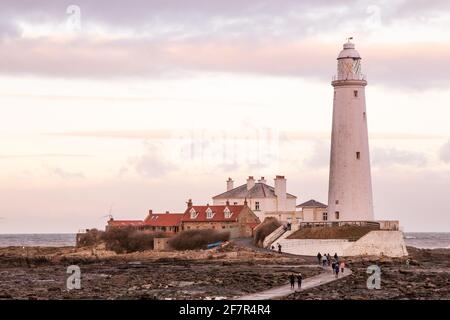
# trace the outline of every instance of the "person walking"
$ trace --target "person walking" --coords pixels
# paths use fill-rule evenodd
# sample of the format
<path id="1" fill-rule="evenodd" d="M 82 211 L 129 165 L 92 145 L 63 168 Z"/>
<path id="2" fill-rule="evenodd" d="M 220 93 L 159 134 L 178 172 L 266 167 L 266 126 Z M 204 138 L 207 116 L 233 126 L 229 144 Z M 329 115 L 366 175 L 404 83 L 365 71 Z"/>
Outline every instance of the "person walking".
<path id="1" fill-rule="evenodd" d="M 339 259 L 339 258 L 337 254 L 337 253 L 334 254 L 334 258 L 337 262 Z"/>
<path id="2" fill-rule="evenodd" d="M 335 273 L 335 277 L 338 278 L 339 272 L 339 264 L 336 263 L 334 271 Z"/>
<path id="3" fill-rule="evenodd" d="M 320 252 L 317 254 L 318 264 L 320 265 L 322 261 L 321 257 L 322 259 L 322 256 Z"/>
<path id="4" fill-rule="evenodd" d="M 301 273 L 300 272 L 297 276 L 297 281 L 298 289 L 301 289 L 302 282 L 303 278 Z"/>
<path id="5" fill-rule="evenodd" d="M 295 275 L 292 273 L 289 277 L 290 281 L 291 289 L 295 289 Z"/>
<path id="6" fill-rule="evenodd" d="M 341 261 L 340 266 L 341 272 L 343 275 L 345 268 L 345 262 L 343 261 Z"/>
<path id="7" fill-rule="evenodd" d="M 325 267 L 327 263 L 327 257 L 325 253 L 322 257 L 322 266 Z"/>
<path id="8" fill-rule="evenodd" d="M 334 259 L 333 260 L 331 266 L 331 267 L 334 273 L 336 263 Z"/>
<path id="9" fill-rule="evenodd" d="M 330 266 L 331 258 L 330 254 L 328 252 L 327 257 L 328 266 Z"/>
<path id="10" fill-rule="evenodd" d="M 282 248 L 281 244 L 278 243 L 278 253 L 281 254 L 282 252 Z"/>

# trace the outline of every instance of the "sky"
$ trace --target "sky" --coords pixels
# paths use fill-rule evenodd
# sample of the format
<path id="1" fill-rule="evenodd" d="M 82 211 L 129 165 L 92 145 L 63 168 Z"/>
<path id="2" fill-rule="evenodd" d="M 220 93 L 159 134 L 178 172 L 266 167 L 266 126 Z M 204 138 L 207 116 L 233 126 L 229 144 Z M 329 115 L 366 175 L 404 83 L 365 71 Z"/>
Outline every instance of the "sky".
<path id="1" fill-rule="evenodd" d="M 184 212 L 188 198 L 199 204 L 212 203 L 211 197 L 225 191 L 227 177 L 233 177 L 236 186 L 244 183 L 248 176 L 264 176 L 271 185 L 276 174 L 286 175 L 288 192 L 297 195 L 299 204 L 311 198 L 327 203 L 333 87 L 329 84 L 336 71 L 336 58 L 347 37 L 352 37 L 362 58 L 362 69 L 368 80 L 366 99 L 370 144 L 375 218 L 399 220 L 404 231 L 450 232 L 450 2 L 445 0 L 336 1 L 308 0 L 213 1 L 195 0 L 61 1 L 1 0 L 0 8 L 0 233 L 72 233 L 84 228 L 103 228 L 110 212 L 116 219 L 143 219 L 150 208 L 155 212 Z"/>

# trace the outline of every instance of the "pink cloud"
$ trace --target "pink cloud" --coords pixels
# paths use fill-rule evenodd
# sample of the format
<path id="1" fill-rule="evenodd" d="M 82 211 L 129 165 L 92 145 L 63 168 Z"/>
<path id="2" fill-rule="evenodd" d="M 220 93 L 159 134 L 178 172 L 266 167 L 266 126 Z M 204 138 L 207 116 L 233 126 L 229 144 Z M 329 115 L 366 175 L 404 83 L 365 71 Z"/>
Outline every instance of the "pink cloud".
<path id="1" fill-rule="evenodd" d="M 291 76 L 313 78 L 329 81 L 334 72 L 337 55 L 340 49 L 341 43 L 323 43 L 311 41 L 268 40 L 264 41 L 225 40 L 167 41 L 132 40 L 126 41 L 107 41 L 80 39 L 65 40 L 43 39 L 21 39 L 19 40 L 5 40 L 0 43 L 0 50 L 3 54 L 0 60 L 0 71 L 4 74 L 29 74 L 70 78 L 77 77 L 93 78 L 130 77 L 156 77 L 187 72 L 218 72 L 249 73 L 276 76 Z M 446 86 L 450 81 L 450 44 L 425 43 L 415 44 L 390 44 L 362 45 L 358 47 L 363 59 L 363 70 L 368 76 L 369 81 L 382 85 L 394 85 L 407 87 L 424 88 L 431 86 Z"/>

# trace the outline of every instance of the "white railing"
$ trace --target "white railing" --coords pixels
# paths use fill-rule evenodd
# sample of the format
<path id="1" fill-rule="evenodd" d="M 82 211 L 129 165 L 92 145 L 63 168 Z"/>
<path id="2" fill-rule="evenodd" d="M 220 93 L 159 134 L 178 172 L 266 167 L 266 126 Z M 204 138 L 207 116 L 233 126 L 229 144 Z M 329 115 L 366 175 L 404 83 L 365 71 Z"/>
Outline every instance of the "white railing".
<path id="1" fill-rule="evenodd" d="M 267 236 L 265 238 L 263 242 L 263 247 L 265 248 L 269 247 L 269 246 L 286 232 L 286 228 L 283 225 L 279 227 L 270 234 Z"/>
<path id="2" fill-rule="evenodd" d="M 366 80 L 366 76 L 363 74 L 350 74 L 345 76 L 335 75 L 332 77 L 332 81 L 337 81 L 354 80 Z"/>
<path id="3" fill-rule="evenodd" d="M 359 221 L 317 221 L 305 222 L 301 222 L 299 227 L 301 228 L 322 227 L 337 227 L 349 225 L 358 226 L 362 226 L 371 227 L 375 229 L 380 229 L 380 222 L 376 221 L 361 221 L 357 220 Z"/>

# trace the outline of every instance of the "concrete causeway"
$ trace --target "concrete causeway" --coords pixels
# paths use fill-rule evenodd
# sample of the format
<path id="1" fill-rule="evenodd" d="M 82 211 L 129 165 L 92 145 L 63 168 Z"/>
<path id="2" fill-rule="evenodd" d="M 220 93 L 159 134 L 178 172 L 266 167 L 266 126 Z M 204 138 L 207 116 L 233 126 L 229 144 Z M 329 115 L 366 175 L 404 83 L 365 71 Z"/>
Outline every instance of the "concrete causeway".
<path id="1" fill-rule="evenodd" d="M 325 284 L 335 281 L 348 276 L 352 274 L 352 271 L 346 267 L 344 274 L 340 273 L 338 278 L 333 274 L 329 266 L 324 272 L 318 275 L 311 277 L 303 279 L 301 291 L 297 289 L 297 283 L 295 283 L 296 288 L 295 290 L 291 289 L 290 284 L 288 284 L 263 291 L 256 293 L 251 294 L 238 297 L 237 300 L 267 300 L 284 297 L 292 293 L 302 291 Z"/>

